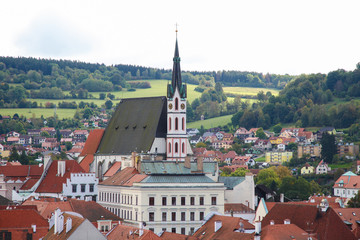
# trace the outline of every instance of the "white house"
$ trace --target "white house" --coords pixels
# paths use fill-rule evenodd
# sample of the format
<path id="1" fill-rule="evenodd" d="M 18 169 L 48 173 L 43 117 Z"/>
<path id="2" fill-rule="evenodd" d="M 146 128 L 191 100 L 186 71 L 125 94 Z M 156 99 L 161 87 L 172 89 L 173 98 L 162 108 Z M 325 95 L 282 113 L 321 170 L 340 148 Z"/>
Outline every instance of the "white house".
<path id="1" fill-rule="evenodd" d="M 330 170 L 331 172 L 331 167 L 328 166 L 327 163 L 322 160 L 321 160 L 317 167 L 316 168 L 316 174 L 327 174 Z"/>
<path id="2" fill-rule="evenodd" d="M 355 174 L 350 171 L 349 171 L 341 175 L 339 179 L 337 179 L 333 187 L 334 191 L 334 196 L 336 196 L 346 198 L 350 198 L 354 197 L 359 190 L 360 188 L 360 176 L 359 176 Z"/>

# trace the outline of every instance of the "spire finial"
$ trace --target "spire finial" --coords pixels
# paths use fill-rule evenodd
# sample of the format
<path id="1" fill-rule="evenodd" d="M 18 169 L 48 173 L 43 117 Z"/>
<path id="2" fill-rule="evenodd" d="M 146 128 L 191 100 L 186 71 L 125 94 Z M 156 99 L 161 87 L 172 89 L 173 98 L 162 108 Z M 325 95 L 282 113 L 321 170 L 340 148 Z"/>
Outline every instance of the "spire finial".
<path id="1" fill-rule="evenodd" d="M 177 38 L 178 28 L 179 24 L 177 22 L 175 25 L 176 29 L 175 33 L 176 31 L 176 40 Z"/>

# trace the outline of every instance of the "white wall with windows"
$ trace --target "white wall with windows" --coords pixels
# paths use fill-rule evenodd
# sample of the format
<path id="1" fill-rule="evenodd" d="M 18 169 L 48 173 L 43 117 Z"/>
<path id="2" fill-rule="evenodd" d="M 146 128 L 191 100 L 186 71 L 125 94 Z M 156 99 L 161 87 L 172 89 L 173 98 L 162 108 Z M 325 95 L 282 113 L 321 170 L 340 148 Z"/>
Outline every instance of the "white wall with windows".
<path id="1" fill-rule="evenodd" d="M 66 197 L 77 198 L 83 200 L 87 197 L 91 197 L 93 199 L 92 200 L 96 201 L 98 193 L 98 180 L 95 176 L 95 173 L 71 173 L 70 178 L 71 179 L 67 179 L 66 183 L 63 184 L 63 196 Z"/>

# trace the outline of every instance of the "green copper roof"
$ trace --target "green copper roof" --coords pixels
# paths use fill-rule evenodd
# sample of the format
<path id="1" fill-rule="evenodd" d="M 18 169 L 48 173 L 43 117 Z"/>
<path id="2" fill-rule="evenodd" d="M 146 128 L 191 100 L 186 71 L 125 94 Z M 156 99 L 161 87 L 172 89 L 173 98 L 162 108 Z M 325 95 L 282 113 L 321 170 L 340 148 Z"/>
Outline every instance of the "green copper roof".
<path id="1" fill-rule="evenodd" d="M 142 161 L 141 166 L 141 172 L 147 174 L 191 174 L 200 173 L 200 172 L 197 171 L 197 163 L 195 162 L 191 162 L 191 168 L 185 168 L 185 163 L 183 162 L 179 162 L 177 163 L 173 161 Z M 215 174 L 217 170 L 217 163 L 215 162 L 203 162 L 203 170 L 201 173 L 205 173 L 210 174 L 216 175 Z"/>
<path id="2" fill-rule="evenodd" d="M 186 90 L 186 85 L 184 84 L 182 84 L 181 74 L 180 61 L 181 60 L 179 55 L 178 42 L 176 38 L 176 40 L 175 51 L 173 61 L 172 81 L 168 86 L 167 92 L 167 96 L 168 98 L 172 98 L 174 94 L 176 88 L 180 89 L 179 90 L 180 96 L 182 98 L 186 98 L 187 91 Z"/>
<path id="3" fill-rule="evenodd" d="M 167 101 L 166 97 L 150 97 L 148 98 L 142 98 L 122 99 L 112 117 L 105 131 L 98 148 L 98 154 L 129 154 L 134 151 L 137 152 L 149 152 L 155 137 L 165 138 L 166 136 L 167 127 L 166 114 Z"/>
<path id="4" fill-rule="evenodd" d="M 179 175 L 181 176 L 175 175 L 150 175 L 150 176 L 146 178 L 141 182 L 144 183 L 214 183 L 214 181 L 208 177 L 204 175 Z"/>
<path id="5" fill-rule="evenodd" d="M 245 177 L 219 177 L 219 182 L 223 182 L 226 188 L 228 189 L 232 189 L 239 184 L 245 180 Z"/>
<path id="6" fill-rule="evenodd" d="M 357 176 L 357 175 L 350 171 L 349 171 L 345 173 L 344 172 L 343 176 Z"/>

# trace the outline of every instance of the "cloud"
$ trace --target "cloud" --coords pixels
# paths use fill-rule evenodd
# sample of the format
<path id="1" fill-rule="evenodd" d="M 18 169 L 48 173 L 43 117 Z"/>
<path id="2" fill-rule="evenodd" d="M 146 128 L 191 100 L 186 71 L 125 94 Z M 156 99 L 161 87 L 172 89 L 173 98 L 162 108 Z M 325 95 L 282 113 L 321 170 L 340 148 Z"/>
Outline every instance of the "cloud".
<path id="1" fill-rule="evenodd" d="M 16 46 L 29 55 L 60 57 L 68 57 L 87 53 L 92 50 L 93 42 L 92 44 L 93 38 L 91 37 L 74 24 L 69 22 L 65 19 L 57 16 L 54 14 L 46 14 L 38 17 L 32 21 L 26 31 L 21 33 L 17 38 L 15 42 Z"/>

